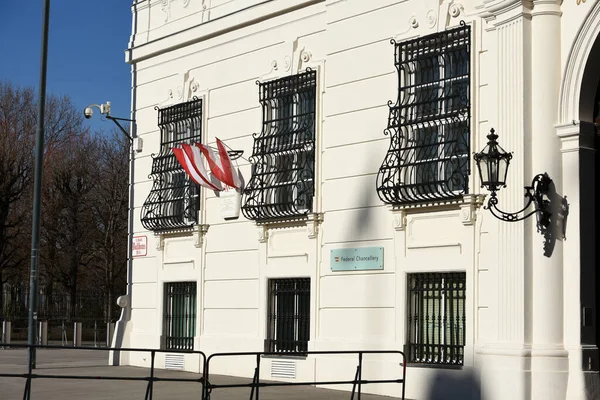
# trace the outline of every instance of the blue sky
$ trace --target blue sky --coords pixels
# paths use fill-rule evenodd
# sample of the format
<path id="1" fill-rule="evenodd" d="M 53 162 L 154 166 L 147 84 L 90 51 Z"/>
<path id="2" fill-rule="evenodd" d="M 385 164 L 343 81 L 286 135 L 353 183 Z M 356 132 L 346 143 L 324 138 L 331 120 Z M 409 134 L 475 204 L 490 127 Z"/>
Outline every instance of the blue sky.
<path id="1" fill-rule="evenodd" d="M 130 66 L 125 63 L 125 53 L 131 32 L 131 0 L 51 0 L 50 10 L 47 94 L 70 95 L 76 107 L 82 110 L 89 104 L 111 101 L 112 105 L 111 115 L 126 118 L 130 117 Z M 14 1 L 0 0 L 0 79 L 21 86 L 30 86 L 38 90 L 40 65 L 41 31 L 43 0 L 24 0 Z M 93 117 L 88 123 L 94 129 L 109 130 L 113 128 L 112 122 L 100 120 L 96 111 Z"/>

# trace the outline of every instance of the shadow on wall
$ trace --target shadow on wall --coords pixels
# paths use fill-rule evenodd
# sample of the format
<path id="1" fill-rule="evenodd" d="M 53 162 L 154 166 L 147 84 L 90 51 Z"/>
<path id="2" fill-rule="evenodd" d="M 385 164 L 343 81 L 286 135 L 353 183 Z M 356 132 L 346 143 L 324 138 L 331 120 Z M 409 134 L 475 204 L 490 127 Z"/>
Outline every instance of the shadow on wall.
<path id="1" fill-rule="evenodd" d="M 566 196 L 563 197 L 556 192 L 556 188 L 553 181 L 549 186 L 547 196 L 548 200 L 546 200 L 551 213 L 548 222 L 548 226 L 543 226 L 538 222 L 538 229 L 544 237 L 544 255 L 547 257 L 551 257 L 553 253 L 555 246 L 557 240 L 562 241 L 566 240 L 566 233 L 567 219 L 569 212 L 569 205 Z"/>
<path id="2" fill-rule="evenodd" d="M 425 398 L 428 400 L 485 400 L 479 378 L 472 371 L 460 371 L 450 370 L 448 371 L 438 370 L 433 376 L 430 387 Z"/>

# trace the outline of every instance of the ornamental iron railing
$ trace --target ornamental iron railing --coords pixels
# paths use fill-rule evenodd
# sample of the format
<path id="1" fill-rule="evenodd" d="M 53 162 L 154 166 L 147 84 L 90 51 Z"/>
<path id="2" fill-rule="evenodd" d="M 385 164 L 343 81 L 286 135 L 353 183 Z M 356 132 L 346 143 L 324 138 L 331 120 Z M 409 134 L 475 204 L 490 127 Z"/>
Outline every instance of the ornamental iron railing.
<path id="1" fill-rule="evenodd" d="M 408 279 L 408 298 L 409 302 L 408 313 L 408 342 L 406 351 L 409 363 L 456 365 L 463 365 L 464 357 L 466 314 L 465 316 L 466 284 L 466 274 L 462 273 L 425 273 L 409 274 Z"/>
<path id="2" fill-rule="evenodd" d="M 377 191 L 380 199 L 386 203 L 395 205 L 453 198 L 468 193 L 468 177 L 470 172 L 470 27 L 462 22 L 459 28 L 399 43 L 392 41 L 395 46 L 395 65 L 398 75 L 399 88 L 396 103 L 389 102 L 389 117 L 385 134 L 390 135 L 390 146 L 377 175 Z"/>
<path id="3" fill-rule="evenodd" d="M 284 279 L 270 279 L 269 284 L 269 299 L 268 334 L 264 351 L 282 353 L 287 352 L 301 353 L 307 351 L 310 333 L 310 278 L 286 278 Z"/>
<path id="4" fill-rule="evenodd" d="M 180 350 L 192 350 L 194 346 L 194 341 L 196 321 L 196 308 L 197 286 L 196 282 L 173 282 L 164 284 L 164 314 L 163 325 L 164 348 L 169 350 L 173 349 Z"/>
<path id="5" fill-rule="evenodd" d="M 253 152 L 250 159 L 253 164 L 252 176 L 244 192 L 244 201 L 242 212 L 246 218 L 257 221 L 303 216 L 312 210 L 314 190 L 315 136 L 316 71 L 308 69 L 303 73 L 259 84 L 259 96 L 263 114 L 263 124 L 262 131 L 254 136 Z"/>
<path id="6" fill-rule="evenodd" d="M 154 182 L 151 190 L 142 208 L 141 215 L 141 221 L 144 228 L 154 231 L 169 230 L 190 227 L 197 223 L 200 203 L 199 193 L 200 189 L 187 175 L 172 152 L 172 148 L 183 143 L 190 143 L 201 142 L 202 128 L 202 99 L 194 98 L 193 100 L 180 104 L 158 110 L 158 121 L 161 137 L 161 146 L 159 154 L 152 154 L 153 162 L 150 177 Z"/>

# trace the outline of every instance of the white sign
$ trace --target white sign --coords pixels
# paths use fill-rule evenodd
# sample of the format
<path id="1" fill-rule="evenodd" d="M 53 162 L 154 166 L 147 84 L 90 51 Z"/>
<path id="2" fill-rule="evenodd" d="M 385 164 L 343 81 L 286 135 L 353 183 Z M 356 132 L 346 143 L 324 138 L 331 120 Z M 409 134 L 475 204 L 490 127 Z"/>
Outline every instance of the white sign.
<path id="1" fill-rule="evenodd" d="M 148 247 L 147 244 L 147 236 L 134 236 L 132 242 L 132 257 L 146 256 Z"/>
<path id="2" fill-rule="evenodd" d="M 240 211 L 241 205 L 241 194 L 237 189 L 228 187 L 227 189 L 219 193 L 221 209 L 221 213 L 222 217 L 226 220 L 235 219 L 239 218 Z"/>

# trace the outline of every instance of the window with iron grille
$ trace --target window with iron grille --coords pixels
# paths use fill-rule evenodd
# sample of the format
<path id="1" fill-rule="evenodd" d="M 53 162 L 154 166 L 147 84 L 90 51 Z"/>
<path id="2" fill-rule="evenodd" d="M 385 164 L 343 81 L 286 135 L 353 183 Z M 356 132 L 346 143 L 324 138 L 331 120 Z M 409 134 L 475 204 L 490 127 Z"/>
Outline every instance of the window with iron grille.
<path id="1" fill-rule="evenodd" d="M 315 136 L 316 72 L 309 69 L 303 73 L 259 84 L 259 96 L 263 114 L 263 124 L 262 131 L 254 136 L 253 152 L 250 159 L 253 163 L 252 176 L 244 192 L 244 201 L 242 212 L 246 218 L 257 221 L 305 215 L 312 210 L 314 190 Z"/>
<path id="2" fill-rule="evenodd" d="M 270 352 L 291 353 L 299 353 L 306 352 L 308 348 L 310 321 L 310 278 L 288 278 L 284 279 L 269 279 L 269 300 L 268 333 L 266 341 L 266 351 Z"/>
<path id="3" fill-rule="evenodd" d="M 164 284 L 164 308 L 163 331 L 164 348 L 168 350 L 193 350 L 196 322 L 196 282 L 175 282 Z"/>
<path id="4" fill-rule="evenodd" d="M 379 197 L 387 204 L 403 204 L 457 197 L 468 192 L 470 133 L 470 26 L 463 25 L 459 28 L 395 44 L 395 64 L 398 74 L 399 89 L 396 104 L 391 103 L 386 134 L 390 135 L 390 146 L 377 177 L 377 189 Z"/>
<path id="5" fill-rule="evenodd" d="M 466 277 L 465 273 L 419 273 L 408 275 L 408 340 L 406 352 L 409 362 L 426 364 L 463 365 L 464 359 L 465 331 L 466 319 L 465 315 Z"/>
<path id="6" fill-rule="evenodd" d="M 199 198 L 200 189 L 189 177 L 176 159 L 172 149 L 183 143 L 191 143 L 201 142 L 202 128 L 202 99 L 195 98 L 188 102 L 164 108 L 158 110 L 158 125 L 160 129 L 161 141 L 160 151 L 158 155 L 152 154 L 153 160 L 151 174 L 153 181 L 153 186 L 142 208 L 141 223 L 147 230 L 158 231 L 190 227 L 198 222 Z"/>

